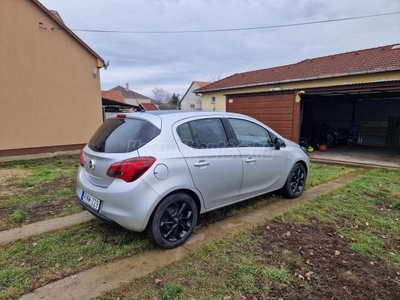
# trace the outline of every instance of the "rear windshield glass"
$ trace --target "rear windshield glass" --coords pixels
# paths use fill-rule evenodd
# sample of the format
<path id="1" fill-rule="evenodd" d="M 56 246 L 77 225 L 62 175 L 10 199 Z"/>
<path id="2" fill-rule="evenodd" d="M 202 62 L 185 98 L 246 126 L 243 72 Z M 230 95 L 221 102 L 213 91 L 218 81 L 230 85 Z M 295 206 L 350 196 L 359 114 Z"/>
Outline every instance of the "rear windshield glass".
<path id="1" fill-rule="evenodd" d="M 160 133 L 160 129 L 147 121 L 134 119 L 108 119 L 98 129 L 89 142 L 88 145 L 90 149 L 97 152 L 116 153 L 125 153 L 137 150 L 154 138 Z"/>

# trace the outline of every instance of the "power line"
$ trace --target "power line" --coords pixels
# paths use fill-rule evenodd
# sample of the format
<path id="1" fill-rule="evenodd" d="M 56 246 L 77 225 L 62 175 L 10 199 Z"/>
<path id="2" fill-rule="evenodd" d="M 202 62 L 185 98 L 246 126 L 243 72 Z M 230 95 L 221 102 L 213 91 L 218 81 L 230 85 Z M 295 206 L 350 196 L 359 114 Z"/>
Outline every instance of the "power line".
<path id="1" fill-rule="evenodd" d="M 235 28 L 219 29 L 188 30 L 164 31 L 136 31 L 114 30 L 109 30 L 87 29 L 70 29 L 73 31 L 85 32 L 100 33 L 112 33 L 135 34 L 171 34 L 194 33 L 207 33 L 224 32 L 243 31 L 258 30 L 280 28 L 300 26 L 337 22 L 362 19 L 379 17 L 391 15 L 400 14 L 400 10 L 395 12 L 393 12 L 378 14 L 350 17 L 324 20 L 307 22 L 295 23 L 288 24 L 272 25 L 252 27 Z"/>

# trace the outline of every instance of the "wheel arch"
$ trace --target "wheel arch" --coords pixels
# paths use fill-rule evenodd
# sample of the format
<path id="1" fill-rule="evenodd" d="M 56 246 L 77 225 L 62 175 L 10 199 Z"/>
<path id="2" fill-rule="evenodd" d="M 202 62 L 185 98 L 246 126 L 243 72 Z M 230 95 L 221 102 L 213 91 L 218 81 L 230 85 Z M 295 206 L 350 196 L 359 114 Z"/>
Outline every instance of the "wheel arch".
<path id="1" fill-rule="evenodd" d="M 309 170 L 308 166 L 305 161 L 301 160 L 300 160 L 295 163 L 301 163 L 304 167 L 306 172 L 307 178 L 308 176 Z"/>
<path id="2" fill-rule="evenodd" d="M 147 223 L 146 227 L 148 226 L 152 217 L 154 213 L 164 200 L 165 199 L 170 196 L 174 194 L 181 193 L 185 193 L 192 197 L 196 205 L 198 213 L 198 215 L 200 215 L 201 207 L 201 201 L 199 197 L 196 193 L 189 189 L 182 188 L 182 189 L 175 190 L 170 192 L 162 197 L 162 198 L 154 207 L 151 213 Z"/>
<path id="3" fill-rule="evenodd" d="M 160 203 L 167 197 L 173 194 L 180 193 L 185 193 L 191 196 L 193 199 L 195 201 L 198 213 L 199 216 L 200 214 L 201 208 L 201 204 L 199 196 L 196 193 L 189 189 L 178 189 L 164 196 Z"/>

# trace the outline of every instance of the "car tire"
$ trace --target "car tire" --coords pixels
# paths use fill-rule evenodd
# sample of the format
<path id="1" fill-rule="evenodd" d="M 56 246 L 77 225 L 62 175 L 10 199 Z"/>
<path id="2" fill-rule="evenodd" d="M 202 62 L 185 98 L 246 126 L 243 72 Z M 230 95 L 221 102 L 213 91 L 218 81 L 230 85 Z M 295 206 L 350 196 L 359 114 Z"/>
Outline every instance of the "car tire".
<path id="1" fill-rule="evenodd" d="M 193 231 L 197 223 L 198 213 L 198 209 L 196 204 L 192 197 L 185 193 L 177 193 L 168 196 L 159 204 L 153 213 L 146 230 L 147 235 L 152 242 L 164 249 L 170 249 L 182 245 L 189 237 Z"/>
<path id="2" fill-rule="evenodd" d="M 291 170 L 289 174 L 285 184 L 282 189 L 281 192 L 284 197 L 292 199 L 300 196 L 302 193 L 304 189 L 307 175 L 306 172 L 304 165 L 300 163 L 296 163 Z"/>

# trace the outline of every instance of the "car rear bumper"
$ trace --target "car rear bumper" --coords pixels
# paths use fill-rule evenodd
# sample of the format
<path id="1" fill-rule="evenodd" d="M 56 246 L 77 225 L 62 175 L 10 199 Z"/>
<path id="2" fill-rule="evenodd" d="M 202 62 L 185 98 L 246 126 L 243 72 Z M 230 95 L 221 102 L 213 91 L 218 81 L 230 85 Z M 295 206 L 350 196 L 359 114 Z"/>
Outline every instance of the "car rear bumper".
<path id="1" fill-rule="evenodd" d="M 76 193 L 79 199 L 79 204 L 85 209 L 98 218 L 103 220 L 111 224 L 117 224 L 127 229 L 139 232 L 143 231 L 146 227 L 152 212 L 159 201 L 160 197 L 145 181 L 140 178 L 134 182 L 128 183 L 120 179 L 116 179 L 107 187 L 99 187 L 92 184 L 86 177 L 81 167 L 78 172 Z M 81 201 L 81 196 L 83 191 L 100 200 L 101 202 L 99 211 L 94 210 Z"/>
<path id="2" fill-rule="evenodd" d="M 78 203 L 79 205 L 82 209 L 87 211 L 99 219 L 100 219 L 105 222 L 113 226 L 120 226 L 119 224 L 112 220 L 102 215 L 88 206 L 83 202 L 79 199 L 78 198 Z"/>

